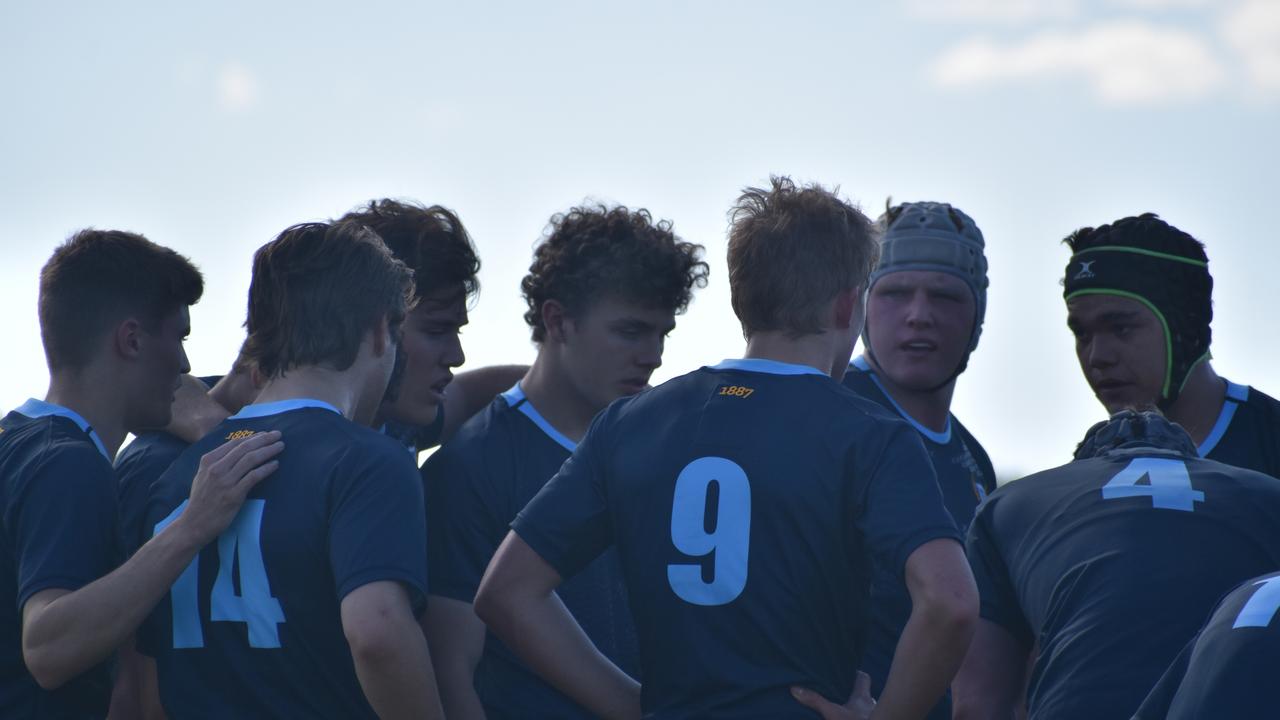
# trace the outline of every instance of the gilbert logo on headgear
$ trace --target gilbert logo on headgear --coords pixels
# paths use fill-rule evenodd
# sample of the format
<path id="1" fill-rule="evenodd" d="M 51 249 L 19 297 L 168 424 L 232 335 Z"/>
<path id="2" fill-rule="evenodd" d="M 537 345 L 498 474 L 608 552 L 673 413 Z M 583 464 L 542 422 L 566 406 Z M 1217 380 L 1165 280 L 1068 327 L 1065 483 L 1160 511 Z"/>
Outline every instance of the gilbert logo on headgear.
<path id="1" fill-rule="evenodd" d="M 1091 260 L 1089 261 L 1081 261 L 1081 267 L 1079 272 L 1075 275 L 1073 279 L 1076 280 L 1086 279 L 1096 277 L 1094 273 L 1092 272 L 1091 267 L 1097 260 Z"/>

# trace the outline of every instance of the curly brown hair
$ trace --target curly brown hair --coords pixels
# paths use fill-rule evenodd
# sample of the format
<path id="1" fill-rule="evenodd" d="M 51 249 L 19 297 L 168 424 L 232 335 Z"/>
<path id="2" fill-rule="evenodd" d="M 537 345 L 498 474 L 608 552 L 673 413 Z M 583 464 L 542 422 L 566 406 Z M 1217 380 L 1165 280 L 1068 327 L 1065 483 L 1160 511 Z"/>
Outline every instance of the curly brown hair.
<path id="1" fill-rule="evenodd" d="M 547 231 L 535 250 L 533 263 L 520 285 L 528 306 L 524 318 L 533 330 L 533 341 L 543 342 L 546 332 L 541 313 L 543 304 L 552 298 L 562 304 L 571 317 L 578 316 L 600 297 L 609 294 L 652 307 L 669 308 L 677 315 L 684 312 L 692 298 L 693 288 L 706 286 L 710 266 L 702 260 L 703 246 L 683 241 L 672 232 L 672 223 L 666 220 L 655 222 L 646 209 L 630 210 L 624 206 L 608 207 L 601 205 L 575 207 L 552 217 Z"/>

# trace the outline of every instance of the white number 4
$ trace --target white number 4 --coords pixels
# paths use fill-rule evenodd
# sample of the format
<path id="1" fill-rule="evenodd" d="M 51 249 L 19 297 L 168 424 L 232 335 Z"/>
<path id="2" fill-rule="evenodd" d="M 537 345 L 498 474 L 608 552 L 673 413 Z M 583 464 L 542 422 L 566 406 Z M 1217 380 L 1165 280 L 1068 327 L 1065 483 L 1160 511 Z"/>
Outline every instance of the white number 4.
<path id="1" fill-rule="evenodd" d="M 1204 493 L 1192 487 L 1188 471 L 1183 461 L 1169 458 L 1137 458 L 1111 479 L 1101 490 L 1104 499 L 1151 497 L 1153 508 L 1167 509 L 1192 512 L 1196 502 L 1204 502 Z M 1149 481 L 1145 484 L 1140 484 L 1144 477 Z"/>

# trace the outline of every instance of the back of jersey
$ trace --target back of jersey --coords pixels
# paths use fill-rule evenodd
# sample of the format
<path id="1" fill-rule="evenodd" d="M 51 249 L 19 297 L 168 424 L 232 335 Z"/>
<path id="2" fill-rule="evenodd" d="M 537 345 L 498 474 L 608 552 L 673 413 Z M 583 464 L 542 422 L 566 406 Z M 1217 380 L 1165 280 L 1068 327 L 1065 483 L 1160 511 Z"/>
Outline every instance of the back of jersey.
<path id="1" fill-rule="evenodd" d="M 1029 649 L 1039 639 L 1039 655 L 1032 674 L 1028 703 L 1032 716 L 1040 718 L 1128 718 L 1225 592 L 1244 580 L 1280 566 L 1280 485 L 1267 476 L 1151 446 L 1117 449 L 1015 482 L 996 492 L 980 510 L 970 533 L 969 552 L 982 597 L 982 616 L 1005 627 Z"/>
<path id="2" fill-rule="evenodd" d="M 1191 720 L 1208 717 L 1261 718 L 1275 714 L 1275 669 L 1280 666 L 1280 623 L 1276 620 L 1280 605 L 1280 572 L 1247 581 L 1222 600 L 1194 642 L 1190 643 L 1153 690 L 1135 716 L 1135 720 Z"/>
<path id="3" fill-rule="evenodd" d="M 890 417 L 812 368 L 756 360 L 728 362 L 687 375 L 606 410 L 567 465 L 515 522 L 516 532 L 555 567 L 571 571 L 611 541 L 616 542 L 641 645 L 644 709 L 654 717 L 813 717 L 790 696 L 789 685 L 805 685 L 842 702 L 851 691 L 864 635 L 871 551 L 876 549 L 899 574 L 908 554 L 929 539 L 957 537 L 919 438 L 905 423 Z M 586 509 L 590 493 L 604 499 L 599 514 Z M 594 478 L 596 490 L 584 494 L 581 478 Z"/>
<path id="4" fill-rule="evenodd" d="M 222 535 L 199 553 L 149 618 L 139 646 L 156 659 L 162 701 L 170 718 L 279 717 L 349 718 L 374 717 L 356 676 L 339 611 L 345 595 L 370 581 L 399 581 L 419 600 L 425 591 L 425 530 L 421 484 L 411 458 L 396 441 L 346 420 L 329 406 L 309 400 L 249 406 L 187 450 L 153 486 L 147 512 L 147 527 L 159 532 L 181 514 L 202 454 L 227 440 L 278 429 L 285 444 L 277 471 L 254 487 L 236 518 Z"/>

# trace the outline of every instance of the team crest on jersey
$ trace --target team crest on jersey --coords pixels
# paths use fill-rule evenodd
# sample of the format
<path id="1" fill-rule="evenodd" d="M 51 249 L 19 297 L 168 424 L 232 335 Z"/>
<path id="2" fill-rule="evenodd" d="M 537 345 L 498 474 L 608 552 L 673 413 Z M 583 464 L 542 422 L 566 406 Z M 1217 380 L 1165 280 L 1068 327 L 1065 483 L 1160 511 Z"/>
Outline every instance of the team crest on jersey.
<path id="1" fill-rule="evenodd" d="M 236 430 L 227 435 L 226 440 L 236 440 L 250 437 L 258 433 L 257 431 L 251 430 Z"/>
<path id="2" fill-rule="evenodd" d="M 1095 273 L 1091 270 L 1092 265 L 1098 260 L 1080 261 L 1080 269 L 1073 279 L 1078 280 L 1087 279 L 1096 277 Z"/>

